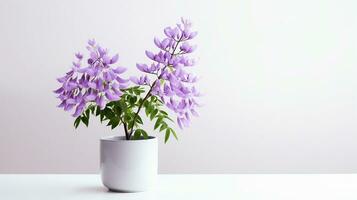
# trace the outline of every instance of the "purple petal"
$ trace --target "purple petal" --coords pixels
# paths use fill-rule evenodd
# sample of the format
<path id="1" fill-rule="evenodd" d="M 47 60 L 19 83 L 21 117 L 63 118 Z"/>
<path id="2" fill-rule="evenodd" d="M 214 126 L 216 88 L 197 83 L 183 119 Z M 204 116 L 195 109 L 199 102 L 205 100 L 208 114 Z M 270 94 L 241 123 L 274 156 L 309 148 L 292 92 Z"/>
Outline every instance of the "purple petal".
<path id="1" fill-rule="evenodd" d="M 81 115 L 84 109 L 84 104 L 82 103 L 80 104 L 76 107 L 75 113 L 73 113 L 72 117 L 73 115 L 73 117 L 77 117 Z"/>
<path id="2" fill-rule="evenodd" d="M 68 104 L 64 106 L 64 110 L 67 111 L 71 110 L 75 105 L 76 104 Z"/>
<path id="3" fill-rule="evenodd" d="M 112 89 L 116 95 L 120 97 L 121 95 L 122 97 L 123 92 L 118 89 L 114 88 L 112 88 Z"/>
<path id="4" fill-rule="evenodd" d="M 119 89 L 126 89 L 128 87 L 129 83 L 127 81 L 126 83 L 122 83 L 119 85 Z"/>
<path id="5" fill-rule="evenodd" d="M 170 87 L 166 84 L 164 86 L 164 94 L 167 96 L 173 96 L 173 93 Z"/>
<path id="6" fill-rule="evenodd" d="M 155 72 L 158 68 L 156 67 L 158 66 L 153 63 L 150 68 L 148 68 L 151 72 Z"/>
<path id="7" fill-rule="evenodd" d="M 185 127 L 189 127 L 189 120 L 184 118 L 181 118 L 181 121 Z"/>
<path id="8" fill-rule="evenodd" d="M 166 36 L 171 38 L 173 35 L 171 27 L 166 27 L 164 30 L 164 32 Z"/>
<path id="9" fill-rule="evenodd" d="M 177 103 L 173 98 L 170 98 L 170 103 L 175 107 L 176 107 Z"/>
<path id="10" fill-rule="evenodd" d="M 178 28 L 173 28 L 175 29 L 172 29 L 171 33 L 172 31 L 172 37 L 176 39 L 177 41 L 180 37 L 179 32 L 180 34 L 180 32 Z"/>
<path id="11" fill-rule="evenodd" d="M 182 122 L 181 124 L 181 120 L 178 116 L 177 119 L 177 124 L 179 125 L 180 129 L 183 129 Z"/>
<path id="12" fill-rule="evenodd" d="M 90 39 L 92 40 L 88 40 L 88 45 L 93 46 L 94 46 L 96 42 L 95 43 L 95 39 Z"/>
<path id="13" fill-rule="evenodd" d="M 117 62 L 119 57 L 119 55 L 117 54 L 111 58 L 110 64 L 113 64 Z"/>
<path id="14" fill-rule="evenodd" d="M 71 98 L 66 100 L 66 104 L 75 104 L 76 102 L 76 100 Z"/>
<path id="15" fill-rule="evenodd" d="M 190 34 L 190 32 L 186 27 L 183 32 L 183 36 L 184 38 L 188 38 Z"/>
<path id="16" fill-rule="evenodd" d="M 77 68 L 80 68 L 80 63 L 78 62 L 72 62 L 72 63 L 74 67 L 73 69 L 77 71 Z"/>
<path id="17" fill-rule="evenodd" d="M 99 79 L 97 79 L 96 82 L 96 89 L 100 91 L 103 91 L 104 89 L 103 80 Z"/>
<path id="18" fill-rule="evenodd" d="M 92 59 L 92 62 L 98 58 L 98 56 L 96 52 L 92 51 L 90 54 L 90 58 Z M 92 64 L 91 62 L 90 64 Z"/>
<path id="19" fill-rule="evenodd" d="M 61 108 L 66 106 L 66 101 L 64 99 L 61 103 L 61 105 L 60 103 L 57 107 Z"/>
<path id="20" fill-rule="evenodd" d="M 178 109 L 182 110 L 186 108 L 186 104 L 187 105 L 185 100 L 183 99 L 182 99 L 178 106 Z"/>
<path id="21" fill-rule="evenodd" d="M 112 80 L 116 79 L 117 75 L 113 70 L 109 70 L 108 73 L 111 77 Z"/>
<path id="22" fill-rule="evenodd" d="M 88 86 L 93 89 L 97 89 L 97 87 L 96 83 L 92 82 L 88 82 Z"/>
<path id="23" fill-rule="evenodd" d="M 161 48 L 161 43 L 159 39 L 155 37 L 154 40 L 155 45 L 159 48 Z"/>
<path id="24" fill-rule="evenodd" d="M 75 98 L 76 103 L 78 103 L 82 102 L 83 98 L 82 94 L 80 92 Z"/>
<path id="25" fill-rule="evenodd" d="M 98 49 L 98 50 L 100 57 L 103 57 L 107 52 L 107 50 L 99 46 Z"/>
<path id="26" fill-rule="evenodd" d="M 107 55 L 103 55 L 103 57 L 102 58 L 104 63 L 106 64 L 110 64 L 111 60 L 109 56 Z"/>
<path id="27" fill-rule="evenodd" d="M 139 82 L 140 85 L 150 85 L 150 80 L 146 74 L 145 76 L 141 76 Z"/>
<path id="28" fill-rule="evenodd" d="M 57 90 L 53 91 L 54 93 L 59 94 L 63 92 L 64 91 L 63 87 L 58 88 Z"/>
<path id="29" fill-rule="evenodd" d="M 105 94 L 106 98 L 111 101 L 114 101 L 119 99 L 119 96 L 115 94 L 113 94 L 109 91 L 106 91 Z"/>
<path id="30" fill-rule="evenodd" d="M 127 83 L 129 80 L 128 79 L 124 79 L 118 76 L 117 75 L 116 80 L 120 83 Z"/>
<path id="31" fill-rule="evenodd" d="M 151 59 L 154 60 L 154 54 L 153 53 L 149 51 L 145 51 L 146 56 Z"/>
<path id="32" fill-rule="evenodd" d="M 189 110 L 191 111 L 192 115 L 198 117 L 200 115 L 193 109 Z"/>
<path id="33" fill-rule="evenodd" d="M 112 90 L 113 89 L 115 89 L 119 88 L 119 84 L 115 82 L 114 81 L 111 85 Z"/>
<path id="34" fill-rule="evenodd" d="M 180 30 L 181 31 L 183 31 L 183 26 L 180 24 L 176 24 L 177 26 Z"/>
<path id="35" fill-rule="evenodd" d="M 104 97 L 103 96 L 99 96 L 96 98 L 96 101 L 97 105 L 101 108 L 99 109 L 104 109 L 105 107 Z"/>
<path id="36" fill-rule="evenodd" d="M 127 70 L 127 68 L 122 67 L 118 67 L 115 69 L 113 69 L 114 72 L 118 74 L 121 74 Z"/>
<path id="37" fill-rule="evenodd" d="M 136 77 L 135 76 L 131 76 L 130 79 L 133 83 L 138 84 L 139 84 L 139 79 Z"/>
<path id="38" fill-rule="evenodd" d="M 188 112 L 185 112 L 185 116 L 188 121 L 190 120 L 190 117 Z"/>
<path id="39" fill-rule="evenodd" d="M 57 77 L 57 81 L 61 83 L 63 83 L 69 78 L 66 76 L 58 78 Z"/>
<path id="40" fill-rule="evenodd" d="M 103 79 L 107 82 L 111 82 L 114 78 L 114 76 L 113 78 L 109 72 L 104 72 L 103 75 Z"/>
<path id="41" fill-rule="evenodd" d="M 191 53 L 195 51 L 197 47 L 197 45 L 193 45 L 195 46 L 191 46 L 190 48 L 187 52 L 187 53 Z"/>
<path id="42" fill-rule="evenodd" d="M 91 68 L 87 67 L 84 67 L 86 68 L 82 68 L 78 70 L 78 72 L 83 73 L 87 73 L 87 71 Z"/>
<path id="43" fill-rule="evenodd" d="M 189 44 L 187 43 L 189 42 L 185 42 L 180 46 L 180 50 L 186 52 L 191 48 Z"/>
<path id="44" fill-rule="evenodd" d="M 94 94 L 90 94 L 86 96 L 85 95 L 85 100 L 88 101 L 94 101 L 95 100 L 97 96 Z"/>
<path id="45" fill-rule="evenodd" d="M 191 32 L 188 38 L 191 39 L 192 39 L 199 33 L 197 32 Z"/>
<path id="46" fill-rule="evenodd" d="M 172 38 L 167 38 L 163 40 L 161 44 L 162 48 L 165 49 L 167 48 L 170 43 L 171 39 Z"/>
<path id="47" fill-rule="evenodd" d="M 143 72 L 148 72 L 149 70 L 148 71 L 148 66 L 145 64 L 141 64 L 137 63 L 136 65 L 137 69 L 138 69 Z"/>
<path id="48" fill-rule="evenodd" d="M 80 60 L 83 58 L 83 55 L 79 52 L 74 55 Z"/>

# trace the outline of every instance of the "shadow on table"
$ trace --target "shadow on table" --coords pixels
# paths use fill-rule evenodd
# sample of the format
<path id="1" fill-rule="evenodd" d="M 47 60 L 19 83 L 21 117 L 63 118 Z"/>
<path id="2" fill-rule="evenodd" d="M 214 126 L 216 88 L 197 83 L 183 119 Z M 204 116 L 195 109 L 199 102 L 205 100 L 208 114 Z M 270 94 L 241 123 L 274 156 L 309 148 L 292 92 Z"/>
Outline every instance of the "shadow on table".
<path id="1" fill-rule="evenodd" d="M 79 193 L 84 193 L 88 194 L 90 193 L 94 194 L 92 193 L 121 193 L 125 194 L 134 193 L 136 192 L 120 191 L 116 191 L 110 190 L 102 186 L 88 186 L 86 187 L 76 188 L 75 191 Z"/>

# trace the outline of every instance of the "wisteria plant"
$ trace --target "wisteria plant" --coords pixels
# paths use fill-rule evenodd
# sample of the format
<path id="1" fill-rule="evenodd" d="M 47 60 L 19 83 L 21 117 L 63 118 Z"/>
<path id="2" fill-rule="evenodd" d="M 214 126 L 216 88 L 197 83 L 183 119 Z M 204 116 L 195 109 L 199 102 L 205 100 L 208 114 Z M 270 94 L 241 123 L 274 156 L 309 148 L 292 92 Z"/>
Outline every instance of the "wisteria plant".
<path id="1" fill-rule="evenodd" d="M 197 48 L 189 43 L 198 33 L 191 30 L 191 23 L 187 20 L 181 18 L 181 22 L 174 27 L 168 27 L 164 29 L 165 38 L 161 40 L 155 37 L 154 42 L 158 49 L 157 53 L 145 51 L 147 57 L 151 60 L 148 64 L 140 63 L 136 64 L 137 69 L 144 73 L 138 77 L 123 78 L 126 68 L 115 65 L 120 57 L 116 54 L 111 56 L 108 51 L 93 40 L 89 40 L 87 48 L 89 52 L 88 58 L 84 58 L 83 54 L 79 53 L 75 54 L 76 59 L 73 63 L 71 70 L 62 77 L 57 79 L 62 86 L 54 91 L 61 101 L 59 107 L 66 111 L 75 110 L 72 116 L 76 118 L 73 125 L 77 128 L 81 122 L 88 127 L 90 115 L 98 116 L 101 122 L 105 123 L 113 129 L 122 125 L 127 140 L 145 139 L 149 137 L 146 131 L 141 128 L 143 121 L 141 112 L 144 108 L 146 116 L 155 123 L 154 130 L 165 131 L 165 144 L 172 134 L 177 140 L 177 134 L 170 126 L 169 121 L 177 123 L 180 128 L 189 126 L 191 116 L 197 116 L 196 107 L 199 106 L 195 97 L 201 96 L 194 85 L 198 78 L 186 70 L 195 65 L 195 60 L 187 56 Z M 164 109 L 166 107 L 176 113 L 176 120 L 174 121 Z"/>

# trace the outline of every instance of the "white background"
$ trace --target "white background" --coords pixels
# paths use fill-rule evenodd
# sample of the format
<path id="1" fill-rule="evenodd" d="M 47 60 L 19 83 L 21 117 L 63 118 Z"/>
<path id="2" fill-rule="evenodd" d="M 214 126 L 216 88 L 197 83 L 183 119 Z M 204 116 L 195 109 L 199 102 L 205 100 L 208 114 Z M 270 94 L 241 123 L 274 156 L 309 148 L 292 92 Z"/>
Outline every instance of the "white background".
<path id="1" fill-rule="evenodd" d="M 312 173 L 357 172 L 357 59 L 357 2 L 352 0 L 302 0 L 298 1 L 276 0 L 217 1 L 191 0 L 169 1 L 165 0 L 151 1 L 89 1 L 1 0 L 0 5 L 0 77 L 0 173 L 85 173 L 98 171 L 98 138 L 110 134 L 123 134 L 121 129 L 111 131 L 95 119 L 91 120 L 90 128 L 73 129 L 73 117 L 56 107 L 58 101 L 52 91 L 60 85 L 54 80 L 67 71 L 76 51 L 84 52 L 87 39 L 94 38 L 102 45 L 120 54 L 120 64 L 129 68 L 128 76 L 136 73 L 135 63 L 149 61 L 145 58 L 144 49 L 154 50 L 153 36 L 163 36 L 162 29 L 177 22 L 181 16 L 190 18 L 199 32 L 196 41 L 199 47 L 194 55 L 200 59 L 195 71 L 200 77 L 199 87 L 205 95 L 200 101 L 205 105 L 200 110 L 201 117 L 194 119 L 191 128 L 179 132 L 179 141 L 172 140 L 164 146 L 162 134 L 151 133 L 160 137 L 159 156 L 159 168 L 161 173 Z"/>

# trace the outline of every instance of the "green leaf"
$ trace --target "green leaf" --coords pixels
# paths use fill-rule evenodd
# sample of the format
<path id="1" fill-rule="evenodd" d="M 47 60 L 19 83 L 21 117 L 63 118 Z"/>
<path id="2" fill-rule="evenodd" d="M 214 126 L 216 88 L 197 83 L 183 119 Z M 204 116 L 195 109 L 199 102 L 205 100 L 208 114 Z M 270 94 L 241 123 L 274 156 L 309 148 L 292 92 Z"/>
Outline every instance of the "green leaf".
<path id="1" fill-rule="evenodd" d="M 135 96 L 130 96 L 129 100 L 128 98 L 130 105 L 134 106 L 132 105 L 136 105 L 135 104 L 137 100 L 137 97 Z"/>
<path id="2" fill-rule="evenodd" d="M 146 115 L 149 117 L 151 112 L 152 112 L 153 108 L 149 103 L 148 104 L 145 110 Z"/>
<path id="3" fill-rule="evenodd" d="M 100 122 L 103 122 L 104 118 L 105 117 L 103 112 L 100 112 Z"/>
<path id="4" fill-rule="evenodd" d="M 85 115 L 81 117 L 82 122 L 88 127 L 89 121 L 89 117 Z"/>
<path id="5" fill-rule="evenodd" d="M 103 111 L 104 115 L 107 119 L 110 119 L 114 117 L 115 115 L 115 114 L 110 108 L 106 107 Z"/>
<path id="6" fill-rule="evenodd" d="M 90 108 L 88 108 L 85 112 L 85 114 L 89 120 L 90 112 Z"/>
<path id="7" fill-rule="evenodd" d="M 112 118 L 110 121 L 111 125 L 111 129 L 113 129 L 119 125 L 119 119 L 116 117 Z"/>
<path id="8" fill-rule="evenodd" d="M 116 115 L 119 116 L 122 114 L 122 109 L 120 105 L 121 104 L 115 104 L 113 109 Z"/>
<path id="9" fill-rule="evenodd" d="M 123 96 L 122 98 L 119 102 L 118 100 L 118 103 L 117 103 L 121 110 L 121 112 L 126 112 L 126 111 L 128 107 L 126 103 L 125 104 L 125 99 Z"/>
<path id="10" fill-rule="evenodd" d="M 165 104 L 164 103 L 161 99 L 157 99 L 159 103 L 160 102 L 161 104 Z M 160 106 L 161 106 L 161 105 L 160 104 Z"/>
<path id="11" fill-rule="evenodd" d="M 142 129 L 140 129 L 141 131 L 141 135 L 142 135 L 144 139 L 148 139 L 148 135 L 146 131 Z"/>
<path id="12" fill-rule="evenodd" d="M 140 139 L 141 135 L 140 131 L 138 130 L 136 130 L 133 135 L 133 140 L 136 140 Z"/>
<path id="13" fill-rule="evenodd" d="M 134 89 L 133 93 L 134 91 L 135 95 L 139 95 L 144 92 L 146 91 L 140 88 L 137 88 L 138 89 Z"/>
<path id="14" fill-rule="evenodd" d="M 96 113 L 95 114 L 96 116 L 100 115 L 101 111 L 100 107 L 98 105 L 96 108 Z"/>
<path id="15" fill-rule="evenodd" d="M 146 109 L 148 106 L 148 101 L 145 101 L 143 104 L 143 105 Z"/>
<path id="16" fill-rule="evenodd" d="M 162 122 L 162 124 L 160 128 L 160 132 L 167 128 L 168 127 L 166 123 L 164 122 Z"/>
<path id="17" fill-rule="evenodd" d="M 134 91 L 135 95 L 140 95 L 141 94 L 139 90 L 134 90 L 133 93 Z"/>
<path id="18" fill-rule="evenodd" d="M 90 106 L 91 115 L 92 114 L 94 114 L 95 108 L 95 106 L 94 105 Z"/>
<path id="19" fill-rule="evenodd" d="M 78 116 L 74 122 L 74 125 L 76 129 L 79 125 L 81 120 L 81 116 L 79 116 L 79 118 Z"/>
<path id="20" fill-rule="evenodd" d="M 165 138 L 165 144 L 168 140 L 170 135 L 170 129 L 166 129 Z"/>
<path id="21" fill-rule="evenodd" d="M 137 123 L 142 124 L 143 124 L 143 122 L 140 116 L 138 115 L 137 114 L 136 121 Z"/>
<path id="22" fill-rule="evenodd" d="M 162 110 L 160 110 L 160 113 L 167 116 L 168 114 L 168 113 Z"/>
<path id="23" fill-rule="evenodd" d="M 153 119 L 156 115 L 158 113 L 158 109 L 153 110 L 150 114 L 150 120 L 154 120 Z"/>
<path id="24" fill-rule="evenodd" d="M 127 122 L 131 122 L 133 117 L 132 118 L 132 114 L 130 113 L 125 113 L 124 117 L 124 121 Z"/>
<path id="25" fill-rule="evenodd" d="M 157 96 L 152 96 L 151 95 L 150 100 L 151 103 L 155 101 L 155 97 Z"/>
<path id="26" fill-rule="evenodd" d="M 178 139 L 176 132 L 171 128 L 169 128 L 171 132 L 174 136 L 177 141 Z"/>
<path id="27" fill-rule="evenodd" d="M 164 118 L 170 120 L 172 122 L 174 122 L 170 117 L 166 116 L 164 116 Z"/>
<path id="28" fill-rule="evenodd" d="M 163 117 L 161 116 L 159 117 L 158 117 L 154 126 L 154 130 L 156 130 L 160 125 L 163 120 Z"/>
<path id="29" fill-rule="evenodd" d="M 133 138 L 134 140 L 141 139 L 141 138 L 148 139 L 148 134 L 142 129 L 137 129 L 134 133 Z"/>
<path id="30" fill-rule="evenodd" d="M 108 103 L 107 102 L 107 106 L 111 107 L 112 106 L 115 104 L 115 101 L 113 101 Z"/>

